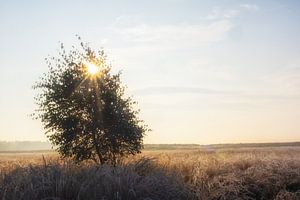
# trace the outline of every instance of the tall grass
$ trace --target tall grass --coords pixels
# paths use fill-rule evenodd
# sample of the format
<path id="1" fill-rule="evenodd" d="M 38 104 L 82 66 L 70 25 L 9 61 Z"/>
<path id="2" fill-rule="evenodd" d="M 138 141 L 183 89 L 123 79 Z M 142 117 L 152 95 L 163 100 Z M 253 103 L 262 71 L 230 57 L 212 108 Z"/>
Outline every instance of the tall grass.
<path id="1" fill-rule="evenodd" d="M 107 165 L 99 166 L 87 162 L 77 165 L 67 160 L 61 160 L 55 155 L 38 155 L 22 154 L 0 155 L 0 196 L 2 200 L 27 199 L 105 199 L 112 200 L 159 199 L 163 200 L 172 199 L 229 199 L 282 199 L 293 200 L 300 199 L 300 148 L 258 148 L 254 149 L 243 149 L 221 150 L 214 152 L 193 151 L 145 152 L 141 155 L 122 160 L 115 168 Z"/>

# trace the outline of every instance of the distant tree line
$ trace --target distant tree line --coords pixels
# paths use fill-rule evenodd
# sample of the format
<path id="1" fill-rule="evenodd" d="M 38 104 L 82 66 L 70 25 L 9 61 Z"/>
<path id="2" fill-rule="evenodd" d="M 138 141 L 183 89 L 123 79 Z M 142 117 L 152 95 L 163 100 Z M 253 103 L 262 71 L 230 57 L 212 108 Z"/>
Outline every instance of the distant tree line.
<path id="1" fill-rule="evenodd" d="M 206 147 L 215 148 L 213 149 L 228 148 L 251 148 L 268 147 L 289 147 L 300 146 L 300 142 L 282 142 L 278 143 L 245 143 L 221 144 L 215 144 L 205 145 Z"/>
<path id="2" fill-rule="evenodd" d="M 145 150 L 201 150 L 212 150 L 228 148 L 249 148 L 272 147 L 293 147 L 300 146 L 300 142 L 288 142 L 286 143 L 247 143 L 225 144 L 212 144 L 208 145 L 190 144 L 145 144 L 144 147 Z M 0 141 L 0 152 L 7 151 L 43 151 L 52 150 L 51 145 L 49 142 L 34 141 L 22 141 L 10 142 Z"/>
<path id="3" fill-rule="evenodd" d="M 9 142 L 1 141 L 0 144 L 0 151 L 30 151 L 47 150 L 51 150 L 51 145 L 49 142 L 33 141 L 21 141 Z"/>

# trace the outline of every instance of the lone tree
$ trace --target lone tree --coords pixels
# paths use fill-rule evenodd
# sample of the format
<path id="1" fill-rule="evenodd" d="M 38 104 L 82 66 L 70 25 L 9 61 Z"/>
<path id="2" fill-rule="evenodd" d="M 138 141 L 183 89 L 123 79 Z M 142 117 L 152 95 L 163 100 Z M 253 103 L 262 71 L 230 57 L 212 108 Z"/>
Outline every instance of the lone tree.
<path id="1" fill-rule="evenodd" d="M 46 58 L 46 62 L 50 70 L 43 75 L 33 88 L 39 92 L 35 99 L 38 108 L 34 114 L 36 119 L 41 119 L 47 135 L 50 141 L 57 149 L 60 154 L 64 157 L 72 157 L 75 161 L 79 162 L 84 160 L 91 159 L 100 164 L 106 163 L 115 165 L 119 158 L 127 155 L 140 153 L 140 151 L 143 146 L 143 137 L 148 128 L 138 117 L 139 110 L 134 108 L 136 102 L 129 97 L 125 96 L 124 91 L 125 87 L 121 84 L 120 77 L 120 72 L 116 74 L 111 74 L 111 66 L 107 64 L 106 56 L 103 50 L 97 51 L 91 49 L 87 44 L 80 41 L 80 48 L 72 47 L 72 50 L 67 53 L 62 43 L 61 49 L 58 57 Z"/>

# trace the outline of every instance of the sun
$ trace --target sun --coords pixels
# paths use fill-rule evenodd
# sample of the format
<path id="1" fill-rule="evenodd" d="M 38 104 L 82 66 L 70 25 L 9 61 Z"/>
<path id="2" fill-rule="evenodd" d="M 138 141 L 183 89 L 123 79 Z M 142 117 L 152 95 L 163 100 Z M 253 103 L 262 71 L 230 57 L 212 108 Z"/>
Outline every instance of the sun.
<path id="1" fill-rule="evenodd" d="M 84 63 L 87 68 L 87 72 L 91 75 L 95 75 L 96 74 L 100 71 L 99 67 L 92 63 L 87 62 L 85 63 Z"/>

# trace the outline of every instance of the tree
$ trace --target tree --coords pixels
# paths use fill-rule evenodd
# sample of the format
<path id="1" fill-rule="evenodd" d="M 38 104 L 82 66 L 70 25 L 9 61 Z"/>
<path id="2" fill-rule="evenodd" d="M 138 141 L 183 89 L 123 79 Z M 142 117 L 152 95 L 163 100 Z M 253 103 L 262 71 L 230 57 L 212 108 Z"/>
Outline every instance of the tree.
<path id="1" fill-rule="evenodd" d="M 111 66 L 107 64 L 106 55 L 103 50 L 95 51 L 79 39 L 81 44 L 79 48 L 72 46 L 72 50 L 67 53 L 62 43 L 58 57 L 45 58 L 49 69 L 48 73 L 45 73 L 33 87 L 38 93 L 35 99 L 38 108 L 34 114 L 35 118 L 42 121 L 47 136 L 52 144 L 56 147 L 59 153 L 64 157 L 72 157 L 75 161 L 79 162 L 84 160 L 91 159 L 100 164 L 108 163 L 115 165 L 119 158 L 127 155 L 140 153 L 143 146 L 143 137 L 148 130 L 143 121 L 138 118 L 139 110 L 135 109 L 136 102 L 132 98 L 125 95 L 125 89 L 120 80 L 121 73 L 111 74 Z"/>

